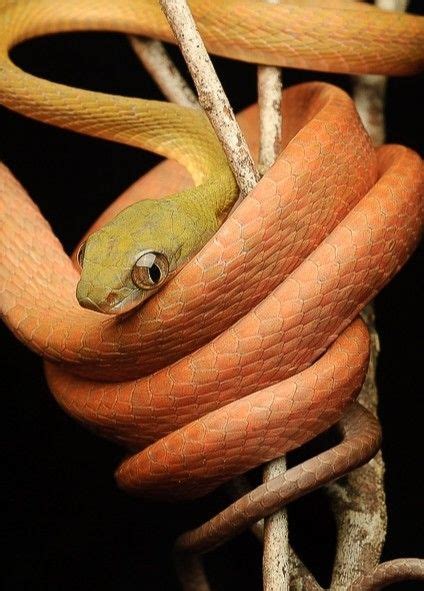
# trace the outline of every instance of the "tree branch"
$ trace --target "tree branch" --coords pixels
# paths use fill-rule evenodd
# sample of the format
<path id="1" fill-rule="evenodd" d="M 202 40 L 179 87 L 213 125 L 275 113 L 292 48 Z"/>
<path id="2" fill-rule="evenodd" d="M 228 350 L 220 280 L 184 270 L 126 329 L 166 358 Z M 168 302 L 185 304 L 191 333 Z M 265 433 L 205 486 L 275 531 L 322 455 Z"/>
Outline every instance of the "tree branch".
<path id="1" fill-rule="evenodd" d="M 332 591 L 345 591 L 354 580 L 374 569 L 379 561 L 386 531 L 386 513 L 384 489 L 384 465 L 380 451 L 368 464 L 350 473 L 342 481 L 330 484 L 327 488 L 334 511 L 338 532 L 338 538 L 331 587 Z M 376 362 L 379 349 L 377 334 L 374 327 L 374 314 L 370 305 L 364 314 L 371 335 L 371 350 L 370 363 L 366 379 L 358 400 L 376 417 L 377 399 L 377 391 L 375 379 Z"/>
<path id="2" fill-rule="evenodd" d="M 332 591 L 343 591 L 357 579 L 374 570 L 379 562 L 386 534 L 387 524 L 387 516 L 384 487 L 384 462 L 380 450 L 377 455 L 366 465 L 351 473 L 342 481 L 329 485 L 328 490 L 332 503 L 338 528 L 338 539 L 331 586 Z M 384 109 L 387 80 L 385 76 L 366 75 L 353 77 L 353 96 L 358 112 L 367 131 L 377 147 L 385 141 L 385 130 Z M 371 339 L 370 363 L 366 379 L 359 397 L 359 402 L 377 417 L 378 393 L 376 383 L 376 366 L 379 349 L 379 341 L 375 326 L 374 310 L 370 304 L 362 314 L 369 328 Z M 406 0 L 376 0 L 375 4 L 380 8 L 390 10 L 406 10 Z"/>
<path id="3" fill-rule="evenodd" d="M 280 68 L 269 66 L 258 66 L 258 93 L 260 138 L 259 149 L 259 163 L 258 168 L 261 175 L 275 162 L 280 150 L 282 131 L 282 114 L 281 110 L 282 88 L 282 76 Z M 287 510 L 283 508 L 264 520 L 263 555 L 263 587 L 265 591 L 288 591 L 290 584 L 288 527 Z M 286 461 L 284 456 L 269 463 L 264 469 L 263 481 L 266 482 L 286 472 Z M 277 4 L 280 0 L 266 0 L 272 4 Z"/>
<path id="4" fill-rule="evenodd" d="M 184 78 L 173 63 L 163 44 L 158 41 L 129 35 L 128 39 L 135 53 L 151 76 L 155 81 L 165 97 L 170 101 L 183 106 L 199 108 L 199 104 L 195 95 Z"/>
<path id="5" fill-rule="evenodd" d="M 178 42 L 196 87 L 200 103 L 209 118 L 214 129 L 222 145 L 243 197 L 254 187 L 259 178 L 248 148 L 227 98 L 198 31 L 186 0 L 160 0 L 161 6 Z"/>

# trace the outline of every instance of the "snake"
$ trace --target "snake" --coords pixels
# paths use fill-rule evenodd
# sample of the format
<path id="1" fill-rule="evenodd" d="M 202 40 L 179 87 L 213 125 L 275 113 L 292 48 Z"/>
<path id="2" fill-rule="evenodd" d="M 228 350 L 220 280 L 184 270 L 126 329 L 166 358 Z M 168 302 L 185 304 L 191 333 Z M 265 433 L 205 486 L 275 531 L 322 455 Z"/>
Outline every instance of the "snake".
<path id="1" fill-rule="evenodd" d="M 128 447 L 131 452 L 116 472 L 118 484 L 129 492 L 148 498 L 174 500 L 200 497 L 235 476 L 290 451 L 340 421 L 344 441 L 283 477 L 283 489 L 271 481 L 218 515 L 215 521 L 179 540 L 179 546 L 201 549 L 287 502 L 367 461 L 379 448 L 379 429 L 373 417 L 354 403 L 367 371 L 370 338 L 358 314 L 409 258 L 420 238 L 424 214 L 424 173 L 421 157 L 403 146 L 384 146 L 376 150 L 365 132 L 351 99 L 341 90 L 325 83 L 307 83 L 288 89 L 283 96 L 284 130 L 281 155 L 246 198 L 233 210 L 238 193 L 234 177 L 206 116 L 199 110 L 167 103 L 95 93 L 43 80 L 19 69 L 9 58 L 10 49 L 24 40 L 47 34 L 88 30 L 105 30 L 175 41 L 157 2 L 150 0 L 95 0 L 54 3 L 50 0 L 1 0 L 0 5 L 0 103 L 24 115 L 71 130 L 153 151 L 166 159 L 111 205 L 82 240 L 75 258 L 69 258 L 30 196 L 3 164 L 0 168 L 0 307 L 2 318 L 19 339 L 44 358 L 46 376 L 53 395 L 66 411 L 89 428 Z M 424 67 L 424 18 L 386 12 L 352 2 L 299 0 L 273 5 L 254 0 L 194 1 L 189 4 L 209 52 L 256 63 L 347 73 L 413 74 Z M 254 105 L 237 116 L 254 154 L 258 147 L 258 110 Z"/>

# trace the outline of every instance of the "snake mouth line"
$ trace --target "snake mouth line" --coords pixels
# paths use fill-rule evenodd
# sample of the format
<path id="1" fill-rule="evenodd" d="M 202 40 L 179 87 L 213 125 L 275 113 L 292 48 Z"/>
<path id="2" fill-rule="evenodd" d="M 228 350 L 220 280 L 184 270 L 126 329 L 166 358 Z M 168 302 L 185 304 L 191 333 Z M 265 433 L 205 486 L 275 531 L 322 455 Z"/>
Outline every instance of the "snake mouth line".
<path id="1" fill-rule="evenodd" d="M 110 315 L 122 315 L 132 310 L 142 303 L 142 298 L 137 298 L 137 294 L 131 293 L 119 301 L 112 305 L 108 305 L 107 303 L 98 304 L 91 299 L 90 297 L 86 296 L 78 298 L 78 301 L 81 307 L 100 313 Z"/>
<path id="2" fill-rule="evenodd" d="M 131 294 L 111 306 L 106 303 L 98 304 L 91 299 L 90 297 L 86 296 L 78 298 L 78 302 L 81 307 L 102 314 L 107 314 L 113 316 L 123 314 L 134 308 L 137 304 L 137 302 L 134 302 L 134 298 L 133 294 Z"/>
<path id="3" fill-rule="evenodd" d="M 129 312 L 142 304 L 145 298 L 143 298 L 142 294 L 138 292 L 139 293 L 131 293 L 115 304 L 107 308 L 102 308 L 103 312 L 110 315 L 122 315 Z"/>

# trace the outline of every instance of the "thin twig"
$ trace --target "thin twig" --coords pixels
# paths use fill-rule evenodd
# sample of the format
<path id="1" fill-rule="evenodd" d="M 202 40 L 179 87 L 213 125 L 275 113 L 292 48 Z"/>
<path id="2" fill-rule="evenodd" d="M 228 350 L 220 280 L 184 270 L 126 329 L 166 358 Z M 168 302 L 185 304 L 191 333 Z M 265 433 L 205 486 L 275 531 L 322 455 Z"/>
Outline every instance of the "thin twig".
<path id="1" fill-rule="evenodd" d="M 387 84 L 387 77 L 379 75 L 363 75 L 354 77 L 353 92 L 353 96 L 356 107 L 365 128 L 376 146 L 382 145 L 385 140 L 385 132 L 384 109 L 385 95 Z"/>
<path id="2" fill-rule="evenodd" d="M 288 591 L 290 583 L 289 558 L 288 525 L 287 509 L 283 508 L 278 511 L 264 520 L 263 574 L 263 587 L 265 591 Z M 286 461 L 284 456 L 271 462 L 264 467 L 264 483 L 286 472 Z"/>
<path id="3" fill-rule="evenodd" d="M 290 548 L 289 556 L 290 572 L 290 591 L 323 591 L 323 589 L 317 582 L 313 576 L 294 551 Z"/>
<path id="4" fill-rule="evenodd" d="M 384 10 L 395 11 L 405 12 L 409 3 L 409 0 L 374 0 L 377 7 Z"/>
<path id="5" fill-rule="evenodd" d="M 281 134 L 281 77 L 279 68 L 267 67 L 259 67 L 258 74 L 260 113 L 261 144 L 260 160 L 264 171 L 273 163 L 278 153 Z M 194 103 L 198 104 L 183 78 L 175 67 L 161 43 L 132 37 L 130 41 L 134 50 L 168 99 L 179 104 L 190 106 Z M 265 535 L 264 556 L 264 587 L 270 589 L 274 588 L 289 589 L 288 559 L 288 530 L 286 509 L 284 509 L 267 519 L 268 524 Z M 187 559 L 178 568 L 180 581 L 185 589 L 195 588 L 207 585 L 199 558 Z M 285 460 L 283 458 L 270 464 L 267 471 L 269 479 L 285 471 Z"/>
<path id="6" fill-rule="evenodd" d="M 282 129 L 282 115 L 281 110 L 282 88 L 282 74 L 280 68 L 271 66 L 258 66 L 258 94 L 259 116 L 260 139 L 259 150 L 259 170 L 262 176 L 266 171 L 274 162 L 279 153 L 281 141 Z M 270 3 L 276 4 L 280 0 L 266 0 Z"/>
<path id="7" fill-rule="evenodd" d="M 289 554 L 290 591 L 322 591 L 322 587 L 318 584 L 313 576 L 289 544 L 288 552 Z M 245 475 L 241 475 L 229 483 L 227 489 L 233 499 L 236 500 L 252 491 L 252 489 Z M 264 518 L 249 526 L 252 532 L 261 544 L 264 540 Z"/>
<path id="8" fill-rule="evenodd" d="M 343 481 L 330 484 L 327 489 L 330 495 L 338 530 L 338 538 L 331 587 L 332 591 L 345 591 L 354 580 L 374 569 L 379 561 L 386 531 L 386 511 L 383 478 L 385 469 L 380 451 L 369 463 L 347 475 Z M 379 349 L 378 344 L 378 337 L 374 327 L 374 318 L 372 308 L 368 306 L 365 317 L 371 336 L 371 358 L 367 376 L 358 400 L 376 416 L 377 398 L 377 391 L 375 379 L 376 362 Z"/>
<path id="9" fill-rule="evenodd" d="M 174 64 L 164 46 L 160 41 L 133 36 L 128 36 L 130 43 L 135 53 L 158 86 L 166 98 L 170 101 L 183 106 L 199 108 L 199 104 L 195 95 L 186 81 Z"/>
<path id="10" fill-rule="evenodd" d="M 281 101 L 282 97 L 282 77 L 280 68 L 269 66 L 258 66 L 258 93 L 260 138 L 259 149 L 259 161 L 258 168 L 261 175 L 275 162 L 281 146 L 282 126 Z M 264 520 L 263 555 L 263 587 L 265 591 L 288 591 L 290 584 L 288 526 L 287 509 L 283 508 Z M 269 463 L 264 469 L 263 481 L 266 482 L 286 472 L 286 461 L 284 456 Z M 277 4 L 280 0 L 265 0 L 272 4 Z"/>
<path id="11" fill-rule="evenodd" d="M 177 40 L 196 87 L 200 103 L 208 116 L 226 154 L 242 195 L 245 196 L 254 186 L 259 178 L 257 173 L 245 139 L 242 134 L 231 107 L 216 73 L 196 26 L 190 10 L 185 0 L 160 0 L 161 6 Z"/>
<path id="12" fill-rule="evenodd" d="M 208 116 L 225 152 L 243 197 L 253 188 L 259 178 L 244 137 L 236 121 L 234 114 L 195 25 L 193 18 L 185 0 L 161 0 L 161 6 L 175 35 L 194 82 L 199 98 L 199 102 Z M 193 106 L 193 100 L 185 81 L 176 69 L 162 45 L 155 42 L 140 41 L 131 39 L 132 46 L 154 78 L 166 97 L 179 104 Z M 187 554 L 175 556 L 177 573 L 184 591 L 209 591 L 209 586 L 200 556 Z"/>
<path id="13" fill-rule="evenodd" d="M 365 128 L 376 146 L 382 145 L 385 140 L 385 119 L 384 115 L 385 99 L 387 84 L 387 77 L 380 75 L 360 75 L 353 77 L 353 97 L 357 109 Z M 406 11 L 409 0 L 375 0 L 375 5 L 381 9 L 393 11 Z"/>
<path id="14" fill-rule="evenodd" d="M 381 451 L 368 464 L 348 475 L 343 482 L 333 483 L 328 487 L 338 527 L 338 540 L 331 584 L 332 591 L 344 590 L 357 579 L 374 570 L 379 562 L 386 534 L 387 524 L 387 516 L 384 487 L 384 463 Z M 385 76 L 367 76 L 353 76 L 353 96 L 359 114 L 365 127 L 376 146 L 384 144 L 385 134 L 384 105 L 387 80 Z M 364 318 L 370 331 L 371 341 L 371 350 L 370 363 L 367 377 L 358 400 L 377 417 L 378 394 L 376 384 L 376 366 L 379 349 L 378 335 L 375 329 L 373 309 L 371 305 L 364 312 Z M 375 4 L 380 8 L 390 10 L 406 10 L 406 0 L 376 0 Z"/>

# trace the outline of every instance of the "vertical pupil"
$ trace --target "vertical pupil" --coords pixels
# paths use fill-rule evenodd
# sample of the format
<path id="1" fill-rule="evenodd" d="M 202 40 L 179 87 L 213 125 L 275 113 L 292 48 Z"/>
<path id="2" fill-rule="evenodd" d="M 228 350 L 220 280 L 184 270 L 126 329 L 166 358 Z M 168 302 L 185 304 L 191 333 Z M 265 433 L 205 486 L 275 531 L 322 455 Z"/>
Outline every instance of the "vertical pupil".
<path id="1" fill-rule="evenodd" d="M 156 284 L 160 281 L 161 275 L 161 273 L 159 267 L 155 264 L 153 264 L 149 269 L 149 276 L 152 283 Z"/>

